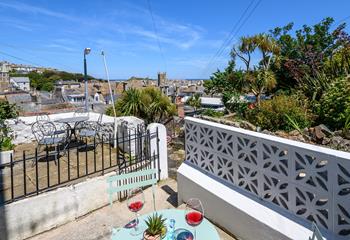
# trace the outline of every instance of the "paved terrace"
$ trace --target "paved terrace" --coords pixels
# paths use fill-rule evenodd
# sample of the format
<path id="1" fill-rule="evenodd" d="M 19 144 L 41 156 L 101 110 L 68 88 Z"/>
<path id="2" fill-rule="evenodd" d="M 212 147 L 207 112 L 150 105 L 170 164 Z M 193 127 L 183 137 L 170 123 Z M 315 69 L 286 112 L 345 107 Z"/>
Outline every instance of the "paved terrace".
<path id="1" fill-rule="evenodd" d="M 112 227 L 118 227 L 123 226 L 131 220 L 135 215 L 127 209 L 125 201 L 123 202 L 115 202 L 112 207 L 108 206 L 104 207 L 74 221 L 60 227 L 38 235 L 28 239 L 33 240 L 91 240 L 111 239 L 111 231 Z M 178 206 L 177 199 L 177 182 L 172 179 L 168 179 L 159 183 L 156 189 L 156 205 L 158 209 L 166 209 L 175 208 L 184 209 L 184 204 Z M 145 195 L 146 203 L 140 214 L 146 214 L 153 211 L 152 196 L 151 188 L 145 189 Z M 236 239 L 226 233 L 218 227 L 216 227 L 221 240 L 234 240 Z M 204 206 L 207 207 L 216 207 L 214 206 Z"/>

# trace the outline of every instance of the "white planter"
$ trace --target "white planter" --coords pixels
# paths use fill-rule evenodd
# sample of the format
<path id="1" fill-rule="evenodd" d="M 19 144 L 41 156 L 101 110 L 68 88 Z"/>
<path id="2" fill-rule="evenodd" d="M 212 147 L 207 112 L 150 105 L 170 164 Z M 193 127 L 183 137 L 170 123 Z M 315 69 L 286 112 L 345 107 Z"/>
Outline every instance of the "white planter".
<path id="1" fill-rule="evenodd" d="M 11 155 L 13 155 L 13 150 L 8 150 L 10 151 L 6 151 L 0 152 L 0 165 L 3 164 L 10 163 L 11 159 Z"/>

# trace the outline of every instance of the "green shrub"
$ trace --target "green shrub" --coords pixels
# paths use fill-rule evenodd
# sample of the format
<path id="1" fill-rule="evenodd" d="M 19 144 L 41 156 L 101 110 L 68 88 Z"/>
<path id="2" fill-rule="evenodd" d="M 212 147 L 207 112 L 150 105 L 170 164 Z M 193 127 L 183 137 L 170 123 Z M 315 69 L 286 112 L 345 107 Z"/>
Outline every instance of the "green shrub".
<path id="1" fill-rule="evenodd" d="M 12 143 L 12 139 L 9 137 L 2 137 L 4 138 L 0 139 L 0 151 L 5 151 L 12 150 L 14 148 L 14 144 Z"/>
<path id="2" fill-rule="evenodd" d="M 331 85 L 328 90 L 324 93 L 321 99 L 318 107 L 319 115 L 319 122 L 323 123 L 332 129 L 340 129 L 344 127 L 347 118 L 350 114 L 350 78 L 341 78 L 335 80 Z"/>
<path id="3" fill-rule="evenodd" d="M 253 109 L 248 109 L 246 112 L 246 116 L 247 120 L 263 129 L 266 129 L 272 131 L 281 130 L 290 131 L 295 129 L 296 123 L 300 129 L 311 126 L 312 118 L 310 113 L 305 106 L 303 106 L 296 96 L 279 95 L 270 100 L 262 101 L 260 106 Z"/>
<path id="4" fill-rule="evenodd" d="M 215 117 L 220 117 L 224 116 L 224 113 L 222 112 L 216 111 L 212 109 L 204 109 L 201 114 L 206 116 Z"/>
<path id="5" fill-rule="evenodd" d="M 248 106 L 248 104 L 246 100 L 243 100 L 239 97 L 242 96 L 238 93 L 234 92 L 226 92 L 223 94 L 222 101 L 224 103 L 225 107 L 228 111 L 237 113 L 239 116 L 243 116 L 243 115 L 246 110 Z"/>
<path id="6" fill-rule="evenodd" d="M 16 105 L 15 104 L 11 104 L 7 101 L 4 101 L 0 100 L 0 121 L 2 121 L 6 119 L 12 118 L 16 118 L 18 115 L 18 109 Z"/>

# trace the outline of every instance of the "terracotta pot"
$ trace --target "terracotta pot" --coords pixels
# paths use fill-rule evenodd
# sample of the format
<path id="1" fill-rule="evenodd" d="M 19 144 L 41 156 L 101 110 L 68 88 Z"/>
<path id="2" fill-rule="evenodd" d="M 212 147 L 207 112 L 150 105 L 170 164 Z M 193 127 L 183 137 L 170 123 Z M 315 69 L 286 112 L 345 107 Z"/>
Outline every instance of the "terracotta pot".
<path id="1" fill-rule="evenodd" d="M 146 240 L 160 240 L 161 238 L 160 234 L 155 236 L 151 236 L 146 233 L 146 230 L 143 235 L 143 239 Z"/>
<path id="2" fill-rule="evenodd" d="M 165 238 L 167 230 L 166 228 L 162 229 L 164 230 L 162 234 L 163 235 L 159 234 L 155 236 L 151 236 L 147 234 L 147 232 L 146 230 L 143 234 L 143 239 L 146 240 L 160 240 L 164 238 Z"/>

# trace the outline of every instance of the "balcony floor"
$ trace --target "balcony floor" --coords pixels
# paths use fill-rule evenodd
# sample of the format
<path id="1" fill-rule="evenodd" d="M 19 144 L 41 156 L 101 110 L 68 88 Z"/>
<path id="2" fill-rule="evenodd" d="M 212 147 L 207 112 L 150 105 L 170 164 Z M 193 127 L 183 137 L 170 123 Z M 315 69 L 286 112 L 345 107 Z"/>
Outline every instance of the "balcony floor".
<path id="1" fill-rule="evenodd" d="M 53 239 L 62 240 L 92 240 L 110 239 L 111 235 L 111 226 L 117 227 L 125 225 L 135 215 L 126 208 L 125 202 L 115 202 L 112 207 L 108 206 L 104 207 L 74 221 L 49 231 L 30 238 L 30 240 L 55 240 Z M 184 208 L 184 204 L 177 206 L 177 182 L 173 178 L 159 183 L 156 192 L 156 205 L 158 209 L 162 209 L 177 208 L 182 209 Z M 146 203 L 140 214 L 145 214 L 152 211 L 152 196 L 151 188 L 148 188 L 145 192 Z M 221 240 L 235 240 L 235 239 L 216 226 Z"/>

